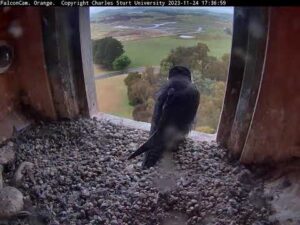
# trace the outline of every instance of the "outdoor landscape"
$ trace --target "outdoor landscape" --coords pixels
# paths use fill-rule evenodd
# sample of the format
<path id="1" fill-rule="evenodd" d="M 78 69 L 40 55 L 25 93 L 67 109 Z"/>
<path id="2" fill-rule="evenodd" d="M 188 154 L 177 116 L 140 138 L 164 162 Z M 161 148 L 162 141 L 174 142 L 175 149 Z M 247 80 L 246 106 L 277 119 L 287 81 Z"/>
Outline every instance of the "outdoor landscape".
<path id="1" fill-rule="evenodd" d="M 91 12 L 91 35 L 93 44 L 94 70 L 99 110 L 102 112 L 146 122 L 150 122 L 154 104 L 155 94 L 160 86 L 166 81 L 168 69 L 175 65 L 185 65 L 192 71 L 194 81 L 197 85 L 201 93 L 201 101 L 196 123 L 195 130 L 214 134 L 217 128 L 224 95 L 227 72 L 232 35 L 232 14 L 228 13 L 213 12 L 202 8 L 197 9 L 179 8 L 140 8 L 110 8 L 95 12 Z"/>

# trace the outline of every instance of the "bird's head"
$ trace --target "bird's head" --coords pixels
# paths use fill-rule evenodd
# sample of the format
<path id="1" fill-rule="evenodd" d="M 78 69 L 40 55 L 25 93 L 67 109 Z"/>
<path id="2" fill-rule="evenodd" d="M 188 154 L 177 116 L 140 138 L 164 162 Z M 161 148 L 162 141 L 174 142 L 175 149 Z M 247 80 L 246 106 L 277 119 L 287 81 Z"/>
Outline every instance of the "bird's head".
<path id="1" fill-rule="evenodd" d="M 191 80 L 191 73 L 189 69 L 183 66 L 175 66 L 169 70 L 169 79 L 176 77 L 181 78 L 186 78 L 190 80 Z"/>

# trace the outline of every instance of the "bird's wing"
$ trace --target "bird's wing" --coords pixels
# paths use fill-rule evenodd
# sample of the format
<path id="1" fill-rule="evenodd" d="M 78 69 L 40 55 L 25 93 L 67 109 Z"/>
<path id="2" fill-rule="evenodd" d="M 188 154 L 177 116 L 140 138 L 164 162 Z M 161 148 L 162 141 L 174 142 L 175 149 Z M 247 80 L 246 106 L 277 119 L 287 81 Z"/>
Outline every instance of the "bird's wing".
<path id="1" fill-rule="evenodd" d="M 167 120 L 167 115 L 166 111 L 168 110 L 168 106 L 170 105 L 173 100 L 175 90 L 172 88 L 170 88 L 167 93 L 165 100 L 161 106 L 161 115 L 159 116 L 157 124 L 155 124 L 155 130 L 153 130 L 151 135 L 149 139 L 141 146 L 131 155 L 130 155 L 128 159 L 132 159 L 141 154 L 152 149 L 153 145 L 162 144 L 158 141 L 161 139 L 161 129 Z"/>
<path id="2" fill-rule="evenodd" d="M 168 92 L 168 96 L 166 100 L 163 105 L 162 110 L 161 117 L 159 121 L 157 126 L 157 130 L 160 130 L 160 127 L 167 127 L 167 125 L 170 121 L 170 118 L 173 122 L 176 121 L 186 121 L 182 124 L 186 124 L 186 126 L 181 126 L 181 128 L 187 132 L 192 128 L 192 124 L 195 119 L 200 100 L 200 94 L 196 86 L 191 84 L 187 87 L 181 90 L 177 91 L 170 89 Z"/>
<path id="3" fill-rule="evenodd" d="M 156 131 L 161 119 L 163 111 L 164 106 L 169 97 L 169 96 L 172 91 L 169 90 L 172 89 L 174 92 L 174 89 L 169 87 L 168 85 L 161 89 L 159 93 L 159 97 L 156 99 L 156 103 L 155 105 L 153 114 L 151 123 L 150 136 Z"/>
<path id="4" fill-rule="evenodd" d="M 156 129 L 155 128 L 154 132 L 159 132 L 160 130 L 166 122 L 168 117 L 167 115 L 168 113 L 169 107 L 173 102 L 176 95 L 175 94 L 175 89 L 173 88 L 169 88 L 167 92 L 166 98 L 165 99 L 163 103 L 162 105 L 161 103 L 161 113 L 159 118 L 157 122 Z"/>

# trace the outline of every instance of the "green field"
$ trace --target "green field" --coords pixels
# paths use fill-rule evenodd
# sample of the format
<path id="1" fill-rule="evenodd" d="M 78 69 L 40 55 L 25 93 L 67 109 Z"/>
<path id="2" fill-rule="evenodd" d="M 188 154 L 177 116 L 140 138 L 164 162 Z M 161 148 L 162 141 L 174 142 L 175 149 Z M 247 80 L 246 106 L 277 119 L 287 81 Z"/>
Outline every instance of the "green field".
<path id="1" fill-rule="evenodd" d="M 162 59 L 168 56 L 171 50 L 176 48 L 180 46 L 186 47 L 187 46 L 194 46 L 201 42 L 207 44 L 210 50 L 209 55 L 214 56 L 220 58 L 224 54 L 230 52 L 231 44 L 231 37 L 214 38 L 208 39 L 209 38 L 199 39 L 182 39 L 172 36 L 168 36 L 164 37 L 160 37 L 152 38 L 122 42 L 124 46 L 125 54 L 128 55 L 131 60 L 130 68 L 142 67 L 149 66 L 159 66 Z M 99 69 L 99 66 L 94 66 L 94 74 L 96 75 L 108 72 L 107 70 L 103 69 Z"/>
<path id="2" fill-rule="evenodd" d="M 229 53 L 231 45 L 231 37 L 215 38 L 207 39 L 209 38 L 201 39 L 182 39 L 172 36 L 167 37 L 161 37 L 138 40 L 128 41 L 123 43 L 125 49 L 125 53 L 128 55 L 132 62 L 130 67 L 155 66 L 159 65 L 161 60 L 167 56 L 171 50 L 177 47 L 182 46 L 195 46 L 199 42 L 207 44 L 210 50 L 209 55 L 213 56 L 220 57 L 225 53 Z"/>

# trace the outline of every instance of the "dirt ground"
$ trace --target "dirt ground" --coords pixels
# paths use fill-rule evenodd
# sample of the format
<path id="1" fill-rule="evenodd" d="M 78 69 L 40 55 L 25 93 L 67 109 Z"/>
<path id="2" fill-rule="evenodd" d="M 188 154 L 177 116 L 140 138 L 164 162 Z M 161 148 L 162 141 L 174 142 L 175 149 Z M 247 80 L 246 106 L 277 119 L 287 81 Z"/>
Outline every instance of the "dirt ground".
<path id="1" fill-rule="evenodd" d="M 124 82 L 126 75 L 122 75 L 118 76 L 104 79 L 95 80 L 96 89 L 98 106 L 100 112 L 102 112 L 123 117 L 128 118 L 132 118 L 132 113 L 133 107 L 130 106 L 128 102 L 127 92 L 127 88 Z"/>

